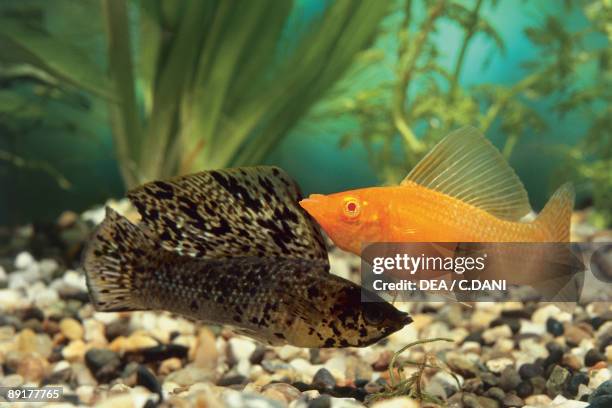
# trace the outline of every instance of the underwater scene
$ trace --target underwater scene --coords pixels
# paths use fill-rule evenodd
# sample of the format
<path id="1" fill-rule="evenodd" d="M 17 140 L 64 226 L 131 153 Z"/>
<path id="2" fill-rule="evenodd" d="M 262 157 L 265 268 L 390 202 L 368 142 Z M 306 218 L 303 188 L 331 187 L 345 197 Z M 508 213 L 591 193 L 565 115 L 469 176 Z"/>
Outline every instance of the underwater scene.
<path id="1" fill-rule="evenodd" d="M 0 10 L 0 407 L 32 407 L 373 408 L 600 408 L 612 406 L 612 0 L 2 0 Z"/>

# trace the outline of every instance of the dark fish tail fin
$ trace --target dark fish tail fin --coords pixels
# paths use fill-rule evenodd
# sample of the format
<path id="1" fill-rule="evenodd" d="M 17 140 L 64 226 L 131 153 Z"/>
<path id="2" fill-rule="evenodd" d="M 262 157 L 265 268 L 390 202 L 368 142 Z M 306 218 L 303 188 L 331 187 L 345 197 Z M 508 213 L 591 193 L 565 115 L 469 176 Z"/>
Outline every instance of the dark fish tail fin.
<path id="1" fill-rule="evenodd" d="M 147 236 L 144 230 L 133 224 L 128 220 L 107 206 L 106 211 L 106 217 L 97 229 L 84 253 L 83 264 L 86 275 L 87 284 L 92 302 L 97 311 L 121 311 L 144 310 L 148 308 L 142 302 L 139 289 L 152 258 L 155 242 Z"/>
<path id="2" fill-rule="evenodd" d="M 568 242 L 570 238 L 571 215 L 573 209 L 575 193 L 571 183 L 565 183 L 555 192 L 536 219 L 535 222 L 542 225 L 549 233 L 553 242 Z"/>

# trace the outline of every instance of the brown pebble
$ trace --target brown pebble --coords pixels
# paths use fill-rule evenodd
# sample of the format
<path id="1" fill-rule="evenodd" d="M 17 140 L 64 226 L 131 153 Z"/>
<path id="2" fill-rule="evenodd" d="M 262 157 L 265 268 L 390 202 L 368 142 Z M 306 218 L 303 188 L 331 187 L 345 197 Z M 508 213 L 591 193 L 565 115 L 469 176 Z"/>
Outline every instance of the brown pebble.
<path id="1" fill-rule="evenodd" d="M 60 321 L 59 325 L 61 332 L 64 336 L 70 340 L 82 340 L 84 332 L 83 328 L 80 323 L 76 320 L 72 318 L 65 318 Z"/>
<path id="2" fill-rule="evenodd" d="M 563 355 L 563 356 L 561 364 L 573 370 L 578 370 L 583 367 L 582 366 L 582 362 L 580 358 L 575 355 L 571 353 L 567 353 Z"/>
<path id="3" fill-rule="evenodd" d="M 582 326 L 573 325 L 569 326 L 565 329 L 565 337 L 567 342 L 578 346 L 581 342 L 583 340 L 591 338 L 591 333 L 585 330 Z"/>
<path id="4" fill-rule="evenodd" d="M 214 369 L 217 365 L 217 361 L 219 354 L 217 350 L 215 336 L 209 328 L 203 327 L 199 332 L 195 349 L 192 356 L 195 366 L 206 369 Z"/>
<path id="5" fill-rule="evenodd" d="M 38 357 L 34 356 L 27 356 L 19 362 L 16 372 L 24 378 L 28 382 L 37 382 L 41 380 L 46 374 L 48 363 L 44 360 Z"/>
<path id="6" fill-rule="evenodd" d="M 79 217 L 75 212 L 68 210 L 63 212 L 62 212 L 58 218 L 57 222 L 57 226 L 62 229 L 68 228 L 75 224 Z"/>
<path id="7" fill-rule="evenodd" d="M 389 350 L 385 350 L 380 353 L 380 354 L 377 360 L 377 361 L 372 364 L 372 367 L 374 371 L 383 371 L 388 369 L 391 360 L 393 356 L 393 352 Z"/>
<path id="8" fill-rule="evenodd" d="M 293 401 L 297 399 L 301 396 L 301 392 L 295 387 L 289 384 L 283 383 L 271 383 L 266 385 L 262 389 L 262 394 L 266 396 L 266 392 L 273 391 L 282 395 L 283 395 L 283 399 L 287 402 Z"/>
<path id="9" fill-rule="evenodd" d="M 263 396 L 272 400 L 278 401 L 284 403 L 282 404 L 286 404 L 289 402 L 286 398 L 284 394 L 274 389 L 267 389 L 261 393 L 262 395 Z"/>
<path id="10" fill-rule="evenodd" d="M 588 369 L 591 371 L 596 371 L 598 370 L 607 368 L 608 366 L 607 362 L 603 361 L 600 361 Z"/>

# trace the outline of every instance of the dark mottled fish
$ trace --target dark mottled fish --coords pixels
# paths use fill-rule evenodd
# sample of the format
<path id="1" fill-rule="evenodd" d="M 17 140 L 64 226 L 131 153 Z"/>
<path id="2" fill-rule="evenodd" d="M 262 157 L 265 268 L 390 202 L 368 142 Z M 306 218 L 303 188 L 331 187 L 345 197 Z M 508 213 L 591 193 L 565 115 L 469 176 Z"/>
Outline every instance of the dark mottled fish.
<path id="1" fill-rule="evenodd" d="M 327 251 L 319 229 L 306 212 L 297 204 L 301 198 L 301 194 L 295 182 L 281 168 L 266 166 L 251 167 L 209 171 L 162 181 L 150 182 L 127 193 L 128 197 L 141 214 L 143 223 L 160 238 L 163 248 L 184 255 L 200 258 L 214 259 L 222 257 L 245 256 L 272 257 L 323 260 L 327 263 Z"/>
<path id="2" fill-rule="evenodd" d="M 358 285 L 329 273 L 327 252 L 319 231 L 307 214 L 297 205 L 301 197 L 296 184 L 281 170 L 270 166 L 205 172 L 161 182 L 151 182 L 128 193 L 143 218 L 137 226 L 110 209 L 86 250 L 84 262 L 90 293 L 96 310 L 113 311 L 164 309 L 210 323 L 229 325 L 237 331 L 270 344 L 290 344 L 306 347 L 340 347 L 369 345 L 411 322 L 411 318 L 373 294 L 368 293 L 374 302 L 362 302 L 362 290 Z"/>

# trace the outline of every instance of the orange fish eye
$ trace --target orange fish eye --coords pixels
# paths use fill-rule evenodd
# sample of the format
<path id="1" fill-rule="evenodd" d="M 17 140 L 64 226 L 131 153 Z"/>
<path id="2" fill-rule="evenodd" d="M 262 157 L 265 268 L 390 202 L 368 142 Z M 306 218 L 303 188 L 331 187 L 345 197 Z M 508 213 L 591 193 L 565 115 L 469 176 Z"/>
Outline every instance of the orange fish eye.
<path id="1" fill-rule="evenodd" d="M 347 198 L 344 202 L 343 212 L 345 216 L 349 218 L 353 218 L 357 217 L 360 213 L 361 208 L 360 204 L 358 200 L 354 198 Z"/>

